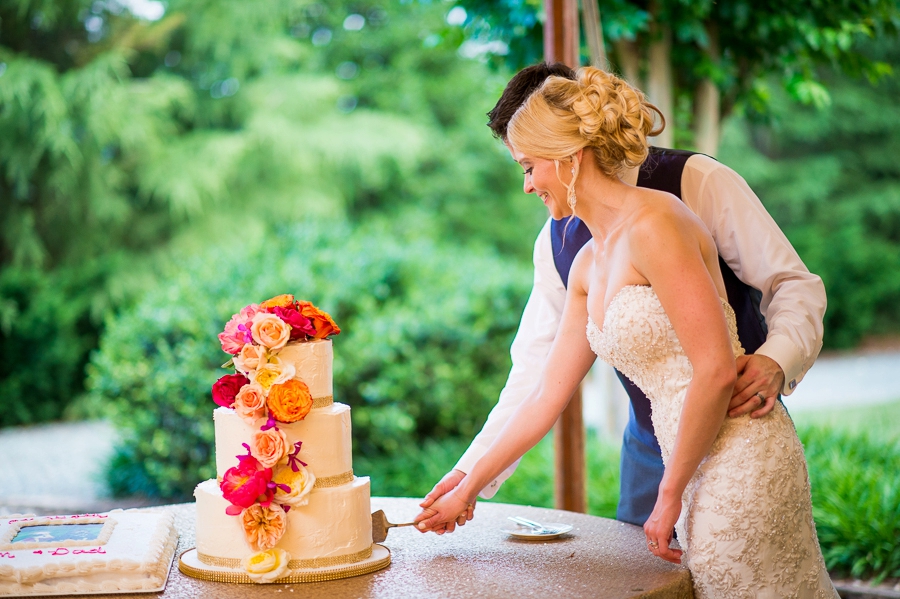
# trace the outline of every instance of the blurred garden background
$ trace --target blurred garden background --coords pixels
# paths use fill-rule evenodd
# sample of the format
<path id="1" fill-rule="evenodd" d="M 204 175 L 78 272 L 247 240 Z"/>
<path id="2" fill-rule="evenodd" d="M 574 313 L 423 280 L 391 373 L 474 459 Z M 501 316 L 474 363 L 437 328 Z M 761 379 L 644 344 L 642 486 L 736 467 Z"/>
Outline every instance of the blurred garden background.
<path id="1" fill-rule="evenodd" d="M 116 444 L 103 481 L 112 497 L 144 497 L 157 502 L 189 501 L 196 483 L 214 475 L 211 384 L 224 373 L 217 334 L 240 307 L 285 292 L 312 301 L 332 314 L 344 332 L 335 339 L 335 398 L 353 407 L 355 471 L 371 476 L 374 495 L 422 496 L 453 465 L 490 412 L 509 370 L 508 349 L 531 285 L 531 249 L 547 210 L 521 190 L 521 172 L 485 125 L 486 116 L 515 70 L 541 59 L 543 12 L 539 0 L 243 0 L 0 0 L 0 428 L 13 429 L 60 421 L 108 420 L 116 428 Z M 711 153 L 745 177 L 828 292 L 826 352 L 900 342 L 900 42 L 900 4 L 895 0 L 805 0 L 789 3 L 736 0 L 599 0 L 608 63 L 670 105 L 670 145 Z M 815 514 L 825 555 L 832 572 L 878 580 L 900 576 L 900 390 L 893 403 L 797 418 L 813 481 Z M 590 512 L 612 517 L 618 496 L 618 438 L 589 434 L 588 461 Z M 552 504 L 552 444 L 544 440 L 526 459 L 496 500 L 548 506 Z"/>

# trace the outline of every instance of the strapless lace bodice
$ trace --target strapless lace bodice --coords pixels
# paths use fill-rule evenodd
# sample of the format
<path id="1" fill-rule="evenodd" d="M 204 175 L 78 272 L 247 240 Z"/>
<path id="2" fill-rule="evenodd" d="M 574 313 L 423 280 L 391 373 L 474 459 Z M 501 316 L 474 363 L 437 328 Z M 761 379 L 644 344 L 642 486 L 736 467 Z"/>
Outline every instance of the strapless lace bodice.
<path id="1" fill-rule="evenodd" d="M 650 398 L 653 409 L 652 417 L 665 462 L 669 459 L 685 394 L 693 374 L 693 370 L 670 321 L 652 287 L 641 285 L 630 285 L 621 289 L 613 298 L 606 311 L 602 330 L 589 318 L 587 336 L 593 350 L 598 356 L 631 379 Z M 735 357 L 744 354 L 738 338 L 735 315 L 729 304 L 722 300 Z"/>
<path id="2" fill-rule="evenodd" d="M 802 448 L 792 424 L 780 401 L 772 412 L 764 418 L 726 418 L 711 449 L 686 488 L 682 501 L 682 513 L 676 527 L 698 599 L 763 598 L 795 598 L 834 599 L 838 598 L 825 569 L 812 518 L 809 482 Z M 694 372 L 669 319 L 652 287 L 633 285 L 620 290 L 606 309 L 602 330 L 589 318 L 586 335 L 595 354 L 631 379 L 650 398 L 652 423 L 666 464 L 671 456 L 686 394 Z M 738 338 L 734 311 L 723 299 L 723 307 L 735 357 L 744 354 Z"/>

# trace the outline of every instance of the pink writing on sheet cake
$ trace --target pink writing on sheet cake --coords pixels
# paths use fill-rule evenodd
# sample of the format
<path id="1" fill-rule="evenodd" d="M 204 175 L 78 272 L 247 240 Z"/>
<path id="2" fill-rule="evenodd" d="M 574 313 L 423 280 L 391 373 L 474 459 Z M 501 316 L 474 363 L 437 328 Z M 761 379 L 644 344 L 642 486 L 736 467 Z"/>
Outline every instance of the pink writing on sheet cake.
<path id="1" fill-rule="evenodd" d="M 11 559 L 16 557 L 16 556 L 8 552 L 0 552 L 0 558 L 9 558 Z"/>

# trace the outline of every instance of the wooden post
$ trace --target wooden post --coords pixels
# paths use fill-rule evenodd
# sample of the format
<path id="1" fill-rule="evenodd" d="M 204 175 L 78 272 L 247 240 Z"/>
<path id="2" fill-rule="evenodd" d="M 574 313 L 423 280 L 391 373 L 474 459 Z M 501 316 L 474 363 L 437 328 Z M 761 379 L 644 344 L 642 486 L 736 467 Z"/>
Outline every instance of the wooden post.
<path id="1" fill-rule="evenodd" d="M 555 462 L 555 504 L 557 508 L 582 513 L 586 513 L 587 503 L 585 476 L 585 431 L 584 427 L 581 388 L 579 387 L 556 424 L 554 430 Z M 577 0 L 545 0 L 544 52 L 547 63 L 562 62 L 574 68 L 579 67 L 579 33 Z"/>
<path id="2" fill-rule="evenodd" d="M 573 68 L 577 68 L 579 64 L 579 33 L 577 0 L 545 0 L 544 4 L 546 16 L 544 27 L 544 56 L 547 63 L 562 62 Z"/>

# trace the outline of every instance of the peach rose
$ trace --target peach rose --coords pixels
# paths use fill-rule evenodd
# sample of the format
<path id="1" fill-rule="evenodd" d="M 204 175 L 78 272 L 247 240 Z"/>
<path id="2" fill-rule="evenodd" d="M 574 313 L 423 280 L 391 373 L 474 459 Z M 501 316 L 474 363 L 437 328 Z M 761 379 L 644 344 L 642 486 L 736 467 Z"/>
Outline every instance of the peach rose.
<path id="1" fill-rule="evenodd" d="M 251 374 L 250 380 L 259 384 L 268 392 L 273 385 L 284 383 L 294 377 L 296 370 L 292 363 L 282 363 L 278 360 L 266 364 Z"/>
<path id="2" fill-rule="evenodd" d="M 264 365 L 268 362 L 266 348 L 249 343 L 243 345 L 239 353 L 233 358 L 233 362 L 236 369 L 246 374 Z"/>
<path id="3" fill-rule="evenodd" d="M 266 416 L 266 397 L 265 390 L 259 383 L 251 383 L 242 387 L 238 393 L 232 406 L 236 413 L 243 419 L 252 425 L 258 420 Z"/>
<path id="4" fill-rule="evenodd" d="M 298 307 L 301 315 L 307 317 L 312 321 L 316 331 L 315 339 L 323 339 L 331 335 L 338 335 L 341 331 L 329 314 L 319 309 L 310 302 L 300 301 Z"/>
<path id="5" fill-rule="evenodd" d="M 281 349 L 290 340 L 291 327 L 281 319 L 273 314 L 263 312 L 259 312 L 253 318 L 251 326 L 251 332 L 253 340 L 269 349 L 274 350 Z"/>
<path id="6" fill-rule="evenodd" d="M 300 380 L 291 379 L 280 384 L 274 384 L 270 389 L 267 399 L 267 406 L 276 420 L 286 423 L 295 422 L 304 419 L 312 408 L 313 401 L 308 386 Z"/>
<path id="7" fill-rule="evenodd" d="M 242 561 L 242 566 L 249 577 L 256 583 L 268 583 L 276 581 L 280 578 L 287 572 L 290 559 L 290 554 L 282 549 L 270 549 L 252 554 L 246 557 Z"/>
<path id="8" fill-rule="evenodd" d="M 271 503 L 268 508 L 256 503 L 242 511 L 241 517 L 242 524 L 247 542 L 254 550 L 261 551 L 274 548 L 283 535 L 287 525 L 286 513 L 278 504 Z"/>
<path id="9" fill-rule="evenodd" d="M 279 467 L 272 479 L 274 483 L 290 487 L 290 491 L 286 492 L 280 487 L 276 487 L 275 495 L 273 500 L 280 504 L 286 504 L 292 507 L 299 507 L 308 503 L 308 496 L 315 484 L 315 476 L 306 468 L 299 464 L 295 466 L 299 469 L 295 472 L 291 467 L 287 465 Z"/>
<path id="10" fill-rule="evenodd" d="M 290 294 L 282 294 L 265 301 L 259 305 L 260 309 L 269 309 L 277 307 L 287 307 L 294 303 L 294 296 Z"/>
<path id="11" fill-rule="evenodd" d="M 250 450 L 251 454 L 259 463 L 264 468 L 271 468 L 284 458 L 287 452 L 288 444 L 286 434 L 276 427 L 258 431 L 251 436 Z"/>

